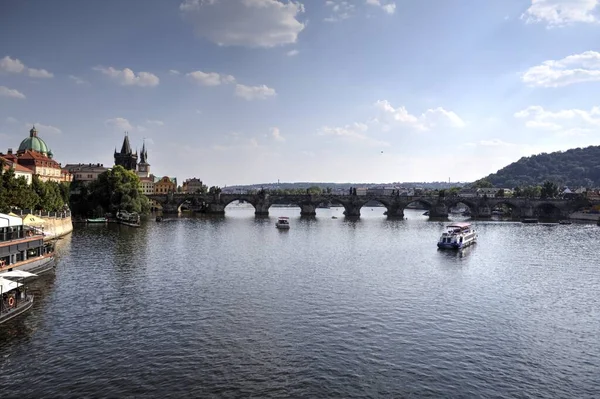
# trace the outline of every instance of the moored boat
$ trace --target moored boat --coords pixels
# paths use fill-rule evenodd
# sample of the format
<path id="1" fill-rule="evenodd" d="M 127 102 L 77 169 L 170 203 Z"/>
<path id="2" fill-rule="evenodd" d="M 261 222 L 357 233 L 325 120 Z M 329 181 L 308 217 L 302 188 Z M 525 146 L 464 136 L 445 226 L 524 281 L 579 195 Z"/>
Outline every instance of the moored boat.
<path id="1" fill-rule="evenodd" d="M 290 228 L 289 219 L 288 217 L 279 217 L 277 222 L 276 223 L 276 227 L 279 229 L 288 229 Z"/>
<path id="2" fill-rule="evenodd" d="M 107 219 L 104 217 L 101 217 L 97 218 L 90 218 L 86 219 L 86 222 L 89 223 L 107 223 Z"/>
<path id="3" fill-rule="evenodd" d="M 0 214 L 0 272 L 6 271 L 19 270 L 39 274 L 54 268 L 54 246 L 53 242 L 44 242 L 44 233 L 39 229 L 24 225 L 21 218 L 3 214 Z"/>
<path id="4" fill-rule="evenodd" d="M 121 210 L 117 212 L 115 216 L 118 223 L 121 224 L 132 227 L 139 227 L 140 225 L 140 218 L 139 214 L 135 213 L 126 212 L 126 211 Z"/>
<path id="5" fill-rule="evenodd" d="M 477 235 L 470 223 L 464 222 L 458 222 L 447 226 L 447 231 L 442 234 L 437 244 L 438 248 L 443 249 L 461 249 L 467 247 L 476 243 Z"/>
<path id="6" fill-rule="evenodd" d="M 10 271 L 5 273 L 0 273 L 0 324 L 5 322 L 25 312 L 31 308 L 33 304 L 33 295 L 28 294 L 23 282 L 26 277 L 35 277 L 36 275 L 32 273 L 21 271 Z M 20 278 L 21 283 L 18 282 Z"/>

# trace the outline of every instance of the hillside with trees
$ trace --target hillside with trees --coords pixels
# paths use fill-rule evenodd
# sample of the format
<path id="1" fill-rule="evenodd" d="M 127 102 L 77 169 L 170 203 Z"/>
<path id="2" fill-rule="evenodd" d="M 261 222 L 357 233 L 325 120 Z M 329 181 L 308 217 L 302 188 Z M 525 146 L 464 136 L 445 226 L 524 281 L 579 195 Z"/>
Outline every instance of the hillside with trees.
<path id="1" fill-rule="evenodd" d="M 495 187 L 513 188 L 521 186 L 541 186 L 548 181 L 555 183 L 559 187 L 567 186 L 572 187 L 600 187 L 600 146 L 589 146 L 591 147 L 573 149 L 562 152 L 545 153 L 523 158 L 486 177 L 481 180 L 490 182 Z"/>

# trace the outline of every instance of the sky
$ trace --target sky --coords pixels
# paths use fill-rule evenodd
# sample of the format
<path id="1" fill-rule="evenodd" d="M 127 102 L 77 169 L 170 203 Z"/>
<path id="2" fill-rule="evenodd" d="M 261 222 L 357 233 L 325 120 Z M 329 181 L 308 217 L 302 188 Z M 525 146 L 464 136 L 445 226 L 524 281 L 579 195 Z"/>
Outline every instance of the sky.
<path id="1" fill-rule="evenodd" d="M 120 148 L 126 131 L 134 148 L 140 149 L 145 140 L 152 173 L 158 176 L 197 177 L 212 186 L 276 182 L 352 182 L 473 181 L 528 155 L 600 144 L 600 0 L 280 0 L 105 0 L 100 2 L 5 0 L 0 2 L 0 152 L 17 148 L 34 124 L 60 163 L 99 163 L 112 166 L 115 147 Z"/>

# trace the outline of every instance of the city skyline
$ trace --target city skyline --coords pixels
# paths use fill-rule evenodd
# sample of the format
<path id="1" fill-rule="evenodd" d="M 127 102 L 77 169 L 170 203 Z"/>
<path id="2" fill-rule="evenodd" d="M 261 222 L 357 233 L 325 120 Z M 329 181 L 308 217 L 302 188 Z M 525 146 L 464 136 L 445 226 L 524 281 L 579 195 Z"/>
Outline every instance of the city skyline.
<path id="1" fill-rule="evenodd" d="M 429 181 L 475 181 L 527 155 L 599 144 L 600 106 L 594 96 L 600 81 L 599 0 L 571 1 L 565 0 L 445 1 L 426 0 L 412 3 L 386 0 L 326 1 L 322 2 L 261 0 L 190 0 L 84 3 L 73 1 L 41 2 L 8 0 L 0 5 L 0 35 L 11 38 L 0 52 L 0 138 L 4 150 L 17 147 L 34 123 L 60 163 L 112 163 L 127 130 L 133 149 L 141 150 L 144 139 L 153 173 L 179 178 L 199 177 L 209 185 L 254 184 L 264 182 L 372 182 Z"/>

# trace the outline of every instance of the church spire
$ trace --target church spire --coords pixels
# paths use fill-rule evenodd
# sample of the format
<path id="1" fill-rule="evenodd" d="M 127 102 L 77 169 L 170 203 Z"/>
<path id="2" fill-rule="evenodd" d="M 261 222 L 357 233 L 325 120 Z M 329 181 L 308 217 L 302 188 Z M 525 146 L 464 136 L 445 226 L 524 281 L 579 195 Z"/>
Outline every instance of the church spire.
<path id="1" fill-rule="evenodd" d="M 127 132 L 125 132 L 125 135 L 123 143 L 121 150 L 121 154 L 132 154 L 132 152 Z"/>

